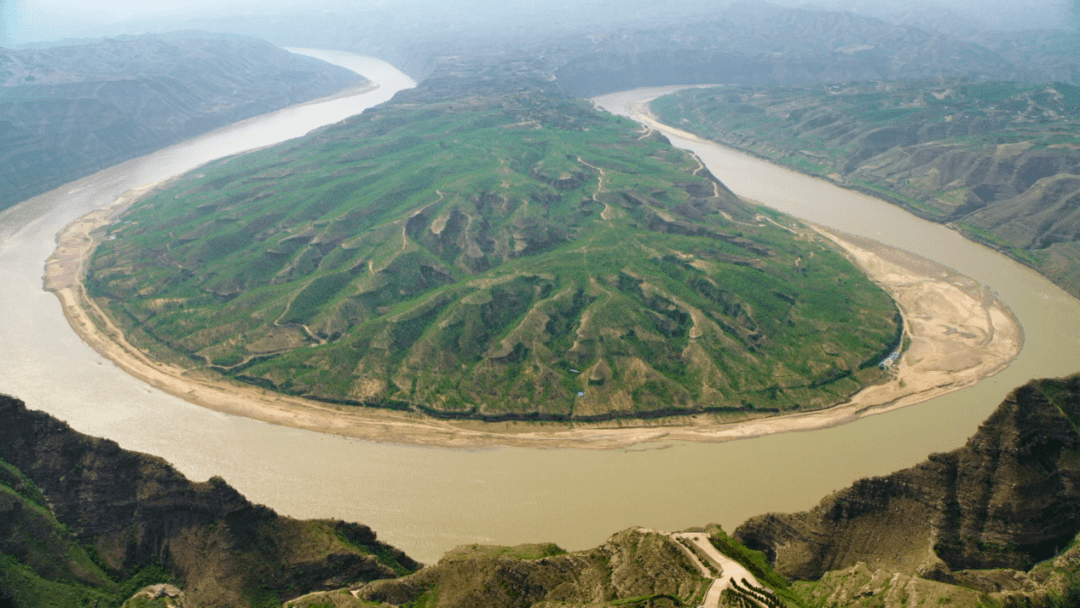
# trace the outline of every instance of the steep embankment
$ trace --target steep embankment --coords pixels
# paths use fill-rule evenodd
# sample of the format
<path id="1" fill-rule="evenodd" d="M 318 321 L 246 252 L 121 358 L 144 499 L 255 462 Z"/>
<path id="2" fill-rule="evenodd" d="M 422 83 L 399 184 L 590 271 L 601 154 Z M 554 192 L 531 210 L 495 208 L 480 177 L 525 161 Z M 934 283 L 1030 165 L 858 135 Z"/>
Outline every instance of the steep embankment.
<path id="1" fill-rule="evenodd" d="M 969 237 L 996 248 L 1037 269 L 1074 295 L 1080 295 L 1080 139 L 1075 133 L 1080 117 L 1080 88 L 1066 84 L 1023 86 L 1007 82 L 907 82 L 818 87 L 736 87 L 684 92 L 658 100 L 651 105 L 662 121 L 847 186 L 861 189 L 899 205 L 929 220 L 950 224 Z"/>
<path id="2" fill-rule="evenodd" d="M 1080 525 L 1080 376 L 1062 380 L 1037 380 L 1013 392 L 962 449 L 934 455 L 920 465 L 885 477 L 863 480 L 826 498 L 810 512 L 795 514 L 770 514 L 752 518 L 736 530 L 736 537 L 750 547 L 766 552 L 780 573 L 799 579 L 816 579 L 834 570 L 870 573 L 876 571 L 970 585 L 985 591 L 1009 590 L 1033 592 L 1047 580 L 1060 586 L 1069 581 L 1062 573 L 1077 572 L 1077 549 L 1071 547 Z M 1056 560 L 1027 573 L 1033 565 L 1058 556 Z M 843 582 L 833 577 L 827 584 Z"/>
<path id="3" fill-rule="evenodd" d="M 280 518 L 265 508 L 251 505 L 219 479 L 193 485 L 159 459 L 124 451 L 109 441 L 84 437 L 44 414 L 28 412 L 18 400 L 0 396 L 0 514 L 0 597 L 24 607 L 62 600 L 115 604 L 140 585 L 171 580 L 182 585 L 190 606 L 266 605 L 290 597 L 289 606 L 641 606 L 712 605 L 714 580 L 725 584 L 724 572 L 742 570 L 729 565 L 720 573 L 709 548 L 678 541 L 686 536 L 636 528 L 616 534 L 597 548 L 568 553 L 549 543 L 514 547 L 461 546 L 436 564 L 420 570 L 406 556 L 375 540 L 373 532 L 359 525 L 325 521 L 303 522 Z M 766 589 L 735 585 L 742 606 L 919 606 L 924 604 L 1034 606 L 1064 606 L 1079 598 L 1080 546 L 1076 546 L 1080 472 L 1080 378 L 1033 381 L 1006 400 L 963 448 L 886 477 L 863 481 L 831 496 L 809 513 L 752 517 L 731 539 L 714 525 L 692 534 L 744 568 Z M 782 575 L 820 580 L 789 584 Z"/>
<path id="4" fill-rule="evenodd" d="M 134 205 L 96 251 L 87 274 L 87 291 L 108 307 L 133 342 L 155 355 L 291 394 L 335 402 L 410 409 L 449 418 L 599 421 L 711 411 L 741 416 L 831 405 L 885 376 L 875 365 L 898 346 L 900 329 L 894 304 L 827 241 L 792 220 L 736 199 L 693 158 L 628 123 L 550 91 L 550 83 L 448 79 L 399 96 L 393 103 L 286 145 L 209 165 Z"/>
<path id="5" fill-rule="evenodd" d="M 334 93 L 366 81 L 353 72 L 290 53 L 265 42 L 248 39 L 224 39 L 195 33 L 107 40 L 90 44 L 15 51 L 0 49 L 0 209 L 93 172 L 233 122 Z"/>
<path id="6" fill-rule="evenodd" d="M 268 508 L 251 503 L 219 478 L 193 484 L 160 458 L 122 450 L 112 441 L 88 437 L 43 413 L 28 411 L 22 402 L 0 394 L 0 566 L 0 598 L 9 597 L 19 606 L 33 606 L 63 597 L 95 599 L 111 603 L 134 589 L 132 583 L 174 581 L 183 588 L 190 605 L 227 607 L 276 603 L 308 592 L 415 571 L 419 565 L 398 550 L 376 540 L 374 532 L 362 525 L 326 520 L 302 521 L 281 517 Z"/>

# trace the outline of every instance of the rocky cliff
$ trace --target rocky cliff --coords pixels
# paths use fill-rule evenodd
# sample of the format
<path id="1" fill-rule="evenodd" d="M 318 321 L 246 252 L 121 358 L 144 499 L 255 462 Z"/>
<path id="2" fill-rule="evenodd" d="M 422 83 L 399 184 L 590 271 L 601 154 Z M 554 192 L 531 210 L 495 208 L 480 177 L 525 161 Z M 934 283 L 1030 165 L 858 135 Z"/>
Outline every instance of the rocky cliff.
<path id="1" fill-rule="evenodd" d="M 637 528 L 619 533 L 597 548 L 568 553 L 549 543 L 514 547 L 463 546 L 425 570 L 356 523 L 288 520 L 247 501 L 221 480 L 189 483 L 161 459 L 122 450 L 110 441 L 86 437 L 44 414 L 30 412 L 17 400 L 0 396 L 0 570 L 0 606 L 114 604 L 144 583 L 172 580 L 184 588 L 186 606 L 276 605 L 286 599 L 286 606 L 698 606 L 710 582 L 701 569 L 667 534 Z M 734 541 L 713 525 L 705 529 L 714 547 L 746 567 L 777 593 L 783 606 L 916 606 L 936 603 L 957 606 L 1064 606 L 1079 598 L 1080 547 L 1074 544 L 1080 525 L 1080 376 L 1068 379 L 1035 381 L 1013 392 L 964 447 L 889 476 L 865 480 L 831 496 L 810 512 L 790 515 L 772 514 L 752 518 L 737 530 Z M 798 579 L 820 579 L 789 585 L 777 572 Z"/>
<path id="2" fill-rule="evenodd" d="M 46 414 L 30 411 L 18 400 L 0 395 L 0 459 L 5 466 L 0 477 L 0 558 L 14 558 L 22 567 L 4 561 L 0 570 L 0 598 L 26 592 L 27 568 L 46 580 L 80 584 L 96 591 L 115 592 L 123 583 L 147 568 L 160 568 L 183 587 L 191 606 L 239 606 L 274 603 L 312 591 L 400 575 L 420 566 L 400 551 L 378 541 L 369 527 L 331 520 L 301 521 L 279 516 L 269 508 L 253 504 L 218 477 L 202 483 L 191 482 L 160 458 L 123 450 L 112 441 L 84 436 Z"/>
<path id="3" fill-rule="evenodd" d="M 1068 379 L 1034 381 L 1014 391 L 963 447 L 948 453 L 931 455 L 924 464 L 883 477 L 863 480 L 824 499 L 817 507 L 807 513 L 763 515 L 747 520 L 734 535 L 749 547 L 765 551 L 781 574 L 800 579 L 817 579 L 828 571 L 851 568 L 861 562 L 869 567 L 938 580 L 971 582 L 987 575 L 974 575 L 969 571 L 1001 568 L 1022 571 L 1063 551 L 1080 531 L 1080 376 Z"/>
<path id="4" fill-rule="evenodd" d="M 265 42 L 249 39 L 227 39 L 194 33 L 100 41 L 88 44 L 16 51 L 0 49 L 0 209 L 101 169 L 231 123 L 298 103 L 330 95 L 365 81 L 355 73 L 309 58 L 295 55 Z"/>

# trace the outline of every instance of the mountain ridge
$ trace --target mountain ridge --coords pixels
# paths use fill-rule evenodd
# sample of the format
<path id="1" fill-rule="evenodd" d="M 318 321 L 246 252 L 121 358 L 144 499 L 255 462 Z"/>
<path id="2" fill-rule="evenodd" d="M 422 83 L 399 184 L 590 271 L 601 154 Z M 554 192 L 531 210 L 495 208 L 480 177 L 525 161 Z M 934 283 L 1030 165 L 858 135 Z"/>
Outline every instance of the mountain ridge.
<path id="1" fill-rule="evenodd" d="M 1063 83 L 1029 86 L 1008 82 L 935 81 L 937 80 L 800 87 L 740 87 L 684 92 L 653 102 L 654 112 L 670 124 L 886 200 L 928 220 L 949 225 L 966 236 L 1005 253 L 1040 272 L 1074 296 L 1080 295 L 1080 218 L 1074 208 L 1080 192 L 1080 141 L 1073 134 L 1080 88 Z"/>
<path id="2" fill-rule="evenodd" d="M 111 592 L 146 569 L 159 569 L 159 576 L 181 582 L 189 605 L 230 606 L 255 604 L 258 598 L 287 598 L 356 581 L 395 576 L 420 566 L 397 549 L 378 541 L 369 527 L 332 520 L 301 521 L 282 517 L 267 507 L 252 504 L 219 477 L 193 484 L 160 457 L 123 450 L 114 442 L 80 434 L 48 415 L 28 410 L 22 401 L 0 394 L 0 464 L 16 469 L 0 469 L 0 507 L 8 524 L 0 524 L 0 555 L 27 561 L 39 577 L 74 582 L 78 593 Z M 30 529 L 44 530 L 45 538 L 55 537 L 61 554 L 71 555 L 66 575 L 64 562 L 19 535 Z M 22 597 L 29 589 L 0 588 L 0 595 Z M 57 524 L 32 518 L 42 511 Z M 12 579 L 0 575 L 0 586 Z"/>
<path id="3" fill-rule="evenodd" d="M 0 49 L 0 193 L 0 209 L 98 170 L 231 123 L 367 83 L 366 79 L 350 71 L 285 51 L 263 41 L 189 33 L 98 41 L 79 45 L 15 51 Z"/>

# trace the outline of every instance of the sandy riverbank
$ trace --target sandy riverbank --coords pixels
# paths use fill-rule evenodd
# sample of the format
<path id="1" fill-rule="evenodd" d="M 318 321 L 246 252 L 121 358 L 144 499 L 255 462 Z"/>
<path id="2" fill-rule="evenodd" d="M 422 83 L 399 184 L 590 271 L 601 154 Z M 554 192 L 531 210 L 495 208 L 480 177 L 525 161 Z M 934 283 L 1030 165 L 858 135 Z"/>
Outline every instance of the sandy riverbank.
<path id="1" fill-rule="evenodd" d="M 910 344 L 889 382 L 865 389 L 845 403 L 824 410 L 726 423 L 708 414 L 657 421 L 630 421 L 585 425 L 509 423 L 448 422 L 400 412 L 330 405 L 280 394 L 153 360 L 135 347 L 86 294 L 82 282 L 85 262 L 97 244 L 95 232 L 111 223 L 131 203 L 154 187 L 147 186 L 127 193 L 112 204 L 81 217 L 58 234 L 56 250 L 46 263 L 45 288 L 57 294 L 69 323 L 85 342 L 129 373 L 166 392 L 214 410 L 288 426 L 382 442 L 466 448 L 477 448 L 502 445 L 610 449 L 659 440 L 721 441 L 784 432 L 829 427 L 917 403 L 970 385 L 1003 369 L 1020 352 L 1023 332 L 1010 311 L 985 288 L 945 267 L 909 253 L 865 239 L 818 229 L 846 250 L 852 259 L 896 299 L 903 313 Z"/>

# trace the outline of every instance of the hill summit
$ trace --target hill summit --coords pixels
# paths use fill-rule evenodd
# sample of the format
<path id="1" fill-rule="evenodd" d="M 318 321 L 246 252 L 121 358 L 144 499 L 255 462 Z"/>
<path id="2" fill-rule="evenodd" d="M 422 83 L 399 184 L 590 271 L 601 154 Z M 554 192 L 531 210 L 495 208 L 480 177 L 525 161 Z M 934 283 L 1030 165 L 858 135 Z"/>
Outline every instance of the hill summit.
<path id="1" fill-rule="evenodd" d="M 109 309 L 135 342 L 155 354 L 276 390 L 332 402 L 409 409 L 437 416 L 497 420 L 606 420 L 716 411 L 736 414 L 833 405 L 881 376 L 875 364 L 897 347 L 901 325 L 895 304 L 827 242 L 791 218 L 738 200 L 696 160 L 654 133 L 526 81 L 448 91 L 437 82 L 397 97 L 394 102 L 291 143 L 210 164 L 136 204 L 115 226 L 92 260 L 87 277 L 88 292 Z"/>

